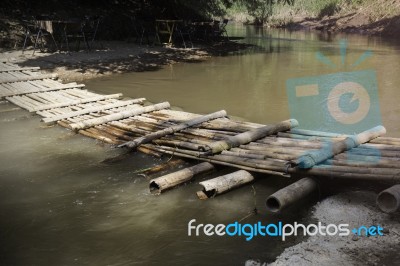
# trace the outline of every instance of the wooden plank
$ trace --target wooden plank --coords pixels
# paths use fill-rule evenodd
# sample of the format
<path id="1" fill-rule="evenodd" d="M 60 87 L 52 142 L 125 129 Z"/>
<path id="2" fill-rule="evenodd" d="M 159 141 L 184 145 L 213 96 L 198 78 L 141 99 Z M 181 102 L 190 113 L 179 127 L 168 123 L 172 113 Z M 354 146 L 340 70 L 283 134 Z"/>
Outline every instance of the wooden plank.
<path id="1" fill-rule="evenodd" d="M 62 114 L 55 116 L 43 118 L 42 121 L 48 124 L 56 122 L 56 121 L 74 117 L 78 116 L 95 112 L 103 111 L 109 109 L 126 106 L 134 104 L 141 103 L 145 101 L 145 98 L 141 98 L 132 100 L 124 101 L 119 101 L 115 103 L 98 106 L 96 107 L 86 108 L 78 111 Z"/>

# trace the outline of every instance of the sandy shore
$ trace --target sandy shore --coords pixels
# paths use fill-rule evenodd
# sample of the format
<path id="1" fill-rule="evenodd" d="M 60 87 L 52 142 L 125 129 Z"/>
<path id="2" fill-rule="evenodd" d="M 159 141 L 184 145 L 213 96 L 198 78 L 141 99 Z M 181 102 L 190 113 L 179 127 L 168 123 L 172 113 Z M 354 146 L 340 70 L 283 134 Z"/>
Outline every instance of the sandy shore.
<path id="1" fill-rule="evenodd" d="M 59 78 L 65 81 L 80 81 L 118 73 L 148 71 L 154 71 L 166 65 L 173 64 L 179 62 L 196 62 L 204 60 L 212 56 L 221 56 L 247 49 L 248 45 L 234 42 L 224 42 L 218 43 L 208 46 L 201 46 L 193 49 L 173 48 L 154 46 L 139 45 L 132 43 L 114 41 L 116 42 L 105 42 L 101 44 L 101 49 L 93 49 L 92 51 L 66 52 L 59 52 L 51 53 L 36 51 L 34 55 L 31 47 L 23 53 L 21 50 L 1 51 L 0 60 L 8 62 L 16 63 L 22 66 L 39 66 L 45 72 L 58 74 Z"/>

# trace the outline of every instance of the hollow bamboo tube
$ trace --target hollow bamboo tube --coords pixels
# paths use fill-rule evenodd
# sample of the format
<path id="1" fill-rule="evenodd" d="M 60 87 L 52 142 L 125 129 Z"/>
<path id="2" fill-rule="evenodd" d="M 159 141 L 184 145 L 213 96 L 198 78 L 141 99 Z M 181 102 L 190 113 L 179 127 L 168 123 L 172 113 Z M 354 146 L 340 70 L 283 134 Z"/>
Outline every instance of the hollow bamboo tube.
<path id="1" fill-rule="evenodd" d="M 137 147 L 138 146 L 152 141 L 153 140 L 160 138 L 169 134 L 172 134 L 176 132 L 192 126 L 197 125 L 210 120 L 226 116 L 227 114 L 225 110 L 221 110 L 221 111 L 216 112 L 206 115 L 192 119 L 180 124 L 169 127 L 147 135 L 129 142 L 123 144 L 118 147 L 127 147 L 132 149 Z"/>
<path id="2" fill-rule="evenodd" d="M 301 179 L 290 185 L 281 189 L 269 196 L 266 200 L 266 208 L 271 212 L 279 212 L 302 199 L 318 189 L 318 183 L 311 178 L 307 177 Z"/>
<path id="3" fill-rule="evenodd" d="M 382 135 L 386 133 L 386 129 L 382 126 L 378 126 L 371 129 L 365 131 L 357 135 L 352 136 L 348 137 L 343 140 L 331 143 L 322 148 L 318 150 L 308 152 L 297 159 L 290 162 L 290 167 L 298 167 L 307 169 L 312 167 L 328 159 L 333 157 L 335 155 L 351 149 L 356 147 L 363 143 L 367 142 Z"/>
<path id="4" fill-rule="evenodd" d="M 400 210 L 400 184 L 397 184 L 379 193 L 376 200 L 378 207 L 383 211 L 387 213 L 393 213 Z"/>
<path id="5" fill-rule="evenodd" d="M 145 113 L 168 108 L 171 106 L 168 102 L 163 102 L 165 103 L 161 103 L 144 107 L 136 108 L 129 109 L 118 113 L 115 113 L 107 115 L 100 117 L 90 119 L 75 123 L 70 124 L 70 128 L 75 131 L 77 130 L 84 129 L 98 125 L 107 123 L 112 121 L 119 120 L 133 116 L 138 115 Z"/>
<path id="6" fill-rule="evenodd" d="M 233 189 L 248 183 L 252 182 L 254 179 L 253 175 L 248 172 L 244 170 L 240 170 L 226 175 L 221 176 L 205 181 L 198 183 L 203 186 L 203 190 L 197 192 L 197 196 L 201 199 L 206 199 L 214 197 L 218 195 L 229 191 Z"/>
<path id="7" fill-rule="evenodd" d="M 192 179 L 196 175 L 214 170 L 214 166 L 210 163 L 204 162 L 194 166 L 183 169 L 176 172 L 172 173 L 150 180 L 149 186 L 150 192 L 158 194 L 168 189 L 172 188 L 188 181 Z"/>
<path id="8" fill-rule="evenodd" d="M 201 146 L 201 150 L 210 154 L 214 154 L 222 152 L 224 150 L 228 150 L 235 147 L 260 139 L 266 136 L 274 134 L 281 131 L 285 131 L 297 126 L 298 126 L 298 122 L 294 118 L 289 120 L 283 121 L 279 123 L 274 125 L 270 125 L 255 129 L 233 136 L 226 138 L 225 140 L 217 141 L 207 145 Z"/>

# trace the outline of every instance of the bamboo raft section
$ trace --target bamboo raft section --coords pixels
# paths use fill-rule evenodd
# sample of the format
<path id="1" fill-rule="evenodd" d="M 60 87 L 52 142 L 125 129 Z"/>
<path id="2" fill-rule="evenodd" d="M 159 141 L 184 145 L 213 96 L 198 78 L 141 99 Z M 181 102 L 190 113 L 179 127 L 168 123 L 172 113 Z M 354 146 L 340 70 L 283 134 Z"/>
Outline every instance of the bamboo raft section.
<path id="1" fill-rule="evenodd" d="M 160 193 L 165 190 L 192 180 L 197 175 L 214 170 L 213 164 L 236 168 L 237 172 L 201 182 L 205 190 L 197 192 L 200 198 L 208 198 L 256 180 L 250 172 L 298 179 L 306 177 L 319 178 L 333 178 L 371 180 L 396 184 L 400 182 L 400 138 L 384 137 L 385 129 L 381 126 L 365 131 L 353 136 L 299 129 L 298 123 L 294 118 L 269 125 L 238 121 L 229 118 L 224 110 L 205 115 L 173 110 L 168 102 L 147 105 L 144 98 L 132 99 L 122 99 L 122 94 L 101 95 L 85 90 L 83 84 L 71 83 L 64 84 L 55 79 L 54 75 L 42 74 L 36 66 L 27 68 L 4 62 L 0 66 L 0 100 L 4 99 L 30 112 L 34 112 L 42 117 L 42 121 L 47 124 L 55 123 L 88 137 L 123 148 L 140 151 L 157 156 L 164 154 L 207 163 L 150 180 L 150 190 Z"/>

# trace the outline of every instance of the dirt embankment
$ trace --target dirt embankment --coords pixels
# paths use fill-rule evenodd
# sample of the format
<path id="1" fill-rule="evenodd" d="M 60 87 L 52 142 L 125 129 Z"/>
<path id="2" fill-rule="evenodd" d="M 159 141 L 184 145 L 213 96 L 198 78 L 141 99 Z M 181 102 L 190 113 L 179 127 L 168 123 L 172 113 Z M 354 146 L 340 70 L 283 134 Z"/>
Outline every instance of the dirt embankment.
<path id="1" fill-rule="evenodd" d="M 400 16 L 397 16 L 389 18 L 385 18 L 371 23 L 369 17 L 361 13 L 354 12 L 344 15 L 340 15 L 326 16 L 322 18 L 298 18 L 292 22 L 287 24 L 278 26 L 279 27 L 283 27 L 295 30 L 315 30 L 335 32 L 343 32 L 363 34 L 374 35 L 381 35 L 387 37 L 397 38 L 400 34 Z"/>
<path id="2" fill-rule="evenodd" d="M 367 0 L 359 1 L 337 0 L 326 0 L 314 1 L 298 0 L 291 6 L 286 5 L 282 6 L 278 6 L 276 11 L 271 18 L 271 26 L 276 27 L 283 27 L 296 30 L 305 30 L 303 29 L 337 32 L 345 32 L 376 35 L 397 38 L 400 33 L 400 0 Z"/>

